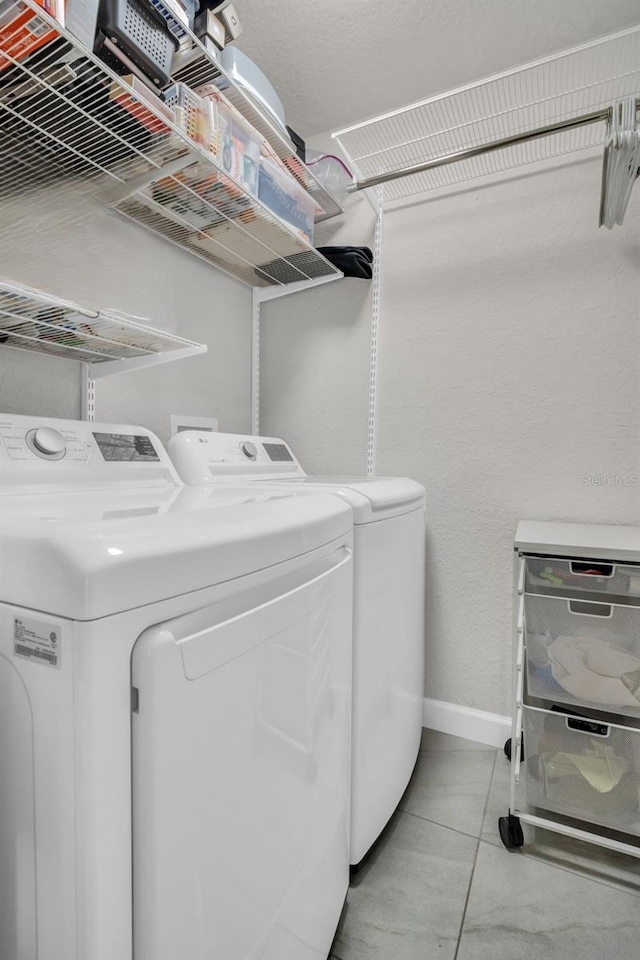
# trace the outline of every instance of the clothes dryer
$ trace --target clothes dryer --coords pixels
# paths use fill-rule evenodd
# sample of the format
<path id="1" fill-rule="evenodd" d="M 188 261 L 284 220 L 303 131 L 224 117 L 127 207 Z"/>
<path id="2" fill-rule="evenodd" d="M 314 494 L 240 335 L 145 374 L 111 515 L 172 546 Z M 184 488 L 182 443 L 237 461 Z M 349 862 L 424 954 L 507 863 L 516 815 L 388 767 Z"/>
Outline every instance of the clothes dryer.
<path id="1" fill-rule="evenodd" d="M 139 427 L 0 415 L 0 956 L 1 960 L 143 960 L 322 959 L 329 951 L 348 886 L 348 838 L 352 591 L 352 518 L 349 506 L 330 496 L 218 487 L 211 494 L 184 488 L 158 438 Z"/>

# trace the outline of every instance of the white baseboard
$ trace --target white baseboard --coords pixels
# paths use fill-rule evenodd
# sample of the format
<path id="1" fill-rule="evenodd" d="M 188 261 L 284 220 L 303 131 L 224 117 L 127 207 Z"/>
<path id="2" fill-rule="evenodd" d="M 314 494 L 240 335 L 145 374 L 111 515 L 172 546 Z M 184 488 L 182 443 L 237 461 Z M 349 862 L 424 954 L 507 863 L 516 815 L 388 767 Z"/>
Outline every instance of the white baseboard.
<path id="1" fill-rule="evenodd" d="M 438 731 L 492 746 L 503 747 L 506 740 L 511 734 L 511 718 L 446 702 L 423 698 L 423 726 Z"/>

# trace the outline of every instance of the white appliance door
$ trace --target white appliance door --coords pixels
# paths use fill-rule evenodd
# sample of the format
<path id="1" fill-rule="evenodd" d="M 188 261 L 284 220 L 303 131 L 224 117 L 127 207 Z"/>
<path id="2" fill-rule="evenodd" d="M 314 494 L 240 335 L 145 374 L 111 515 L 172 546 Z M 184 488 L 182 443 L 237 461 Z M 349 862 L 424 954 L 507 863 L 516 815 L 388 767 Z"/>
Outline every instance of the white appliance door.
<path id="1" fill-rule="evenodd" d="M 134 952 L 136 960 L 225 960 L 326 958 L 348 887 L 352 564 L 347 538 L 340 548 L 326 548 L 239 581 L 232 581 L 228 598 L 193 614 L 148 629 L 137 639 L 132 658 L 133 709 L 132 737 L 134 900 Z"/>

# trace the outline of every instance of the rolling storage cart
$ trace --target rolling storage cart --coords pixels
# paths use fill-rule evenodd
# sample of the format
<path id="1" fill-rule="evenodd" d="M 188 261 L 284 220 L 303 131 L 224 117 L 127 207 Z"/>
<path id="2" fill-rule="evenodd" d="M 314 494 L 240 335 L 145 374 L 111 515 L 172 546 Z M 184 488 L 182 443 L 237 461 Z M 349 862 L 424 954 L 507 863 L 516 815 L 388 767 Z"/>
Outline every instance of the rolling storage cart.
<path id="1" fill-rule="evenodd" d="M 528 823 L 640 858 L 640 528 L 526 521 L 518 523 L 515 546 L 514 665 L 514 701 L 512 735 L 504 747 L 511 764 L 510 803 L 508 815 L 499 818 L 500 836 L 507 849 L 524 845 L 522 823 Z"/>

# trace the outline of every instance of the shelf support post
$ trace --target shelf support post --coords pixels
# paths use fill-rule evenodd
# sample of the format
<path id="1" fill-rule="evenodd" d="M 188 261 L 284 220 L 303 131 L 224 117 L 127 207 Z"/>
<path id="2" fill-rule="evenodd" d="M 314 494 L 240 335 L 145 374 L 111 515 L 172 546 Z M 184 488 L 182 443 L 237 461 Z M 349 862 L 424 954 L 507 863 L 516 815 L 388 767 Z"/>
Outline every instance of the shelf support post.
<path id="1" fill-rule="evenodd" d="M 260 302 L 260 297 L 258 288 L 253 288 L 252 293 L 252 348 L 251 371 L 251 431 L 254 436 L 258 436 L 260 431 Z"/>
<path id="2" fill-rule="evenodd" d="M 81 413 L 82 419 L 91 422 L 95 422 L 95 380 L 91 378 L 90 371 L 90 367 L 88 363 L 82 363 L 82 386 Z"/>
<path id="3" fill-rule="evenodd" d="M 379 205 L 375 224 L 372 299 L 369 398 L 367 453 L 367 476 L 374 476 L 376 472 L 377 422 L 377 380 L 379 328 L 381 316 L 381 276 L 383 221 L 382 186 L 378 189 L 379 199 Z"/>

